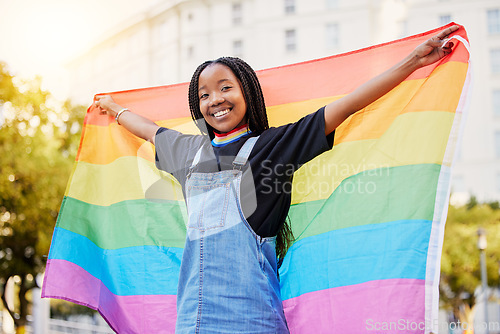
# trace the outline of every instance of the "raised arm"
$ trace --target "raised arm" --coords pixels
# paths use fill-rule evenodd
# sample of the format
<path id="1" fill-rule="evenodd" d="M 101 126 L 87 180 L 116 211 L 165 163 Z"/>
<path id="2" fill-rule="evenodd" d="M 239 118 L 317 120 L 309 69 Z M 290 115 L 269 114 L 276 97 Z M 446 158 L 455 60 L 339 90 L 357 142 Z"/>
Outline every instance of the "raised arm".
<path id="1" fill-rule="evenodd" d="M 103 114 L 105 113 L 115 118 L 117 114 L 120 113 L 118 118 L 117 121 L 124 127 L 133 134 L 139 137 L 150 141 L 154 144 L 155 135 L 159 127 L 159 126 L 150 120 L 128 110 L 121 112 L 124 108 L 116 103 L 111 96 L 107 95 L 96 96 L 94 105 L 100 109 Z"/>
<path id="2" fill-rule="evenodd" d="M 411 73 L 420 68 L 434 63 L 448 54 L 452 52 L 453 43 L 445 40 L 450 34 L 459 29 L 459 26 L 454 25 L 444 30 L 420 45 L 401 61 L 383 73 L 365 83 L 346 96 L 327 105 L 325 109 L 325 134 L 329 134 L 341 124 L 346 119 L 352 114 L 364 108 L 384 95 L 394 88 L 407 78 Z"/>

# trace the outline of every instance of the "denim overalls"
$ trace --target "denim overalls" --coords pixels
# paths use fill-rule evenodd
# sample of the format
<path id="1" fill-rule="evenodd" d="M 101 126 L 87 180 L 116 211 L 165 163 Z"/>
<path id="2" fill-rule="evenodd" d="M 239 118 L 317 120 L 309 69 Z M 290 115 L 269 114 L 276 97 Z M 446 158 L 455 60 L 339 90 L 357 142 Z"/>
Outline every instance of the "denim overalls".
<path id="1" fill-rule="evenodd" d="M 212 173 L 199 173 L 193 172 L 200 159 L 202 148 L 198 151 L 190 169 L 186 184 L 188 215 L 187 237 L 182 260 L 178 288 L 176 333 L 196 333 L 207 334 L 238 333 L 273 334 L 289 333 L 287 327 L 280 296 L 275 249 L 275 237 L 263 238 L 255 234 L 244 217 L 240 202 L 240 189 L 243 168 L 258 137 L 253 137 L 248 139 L 239 152 L 233 163 L 233 169 Z"/>

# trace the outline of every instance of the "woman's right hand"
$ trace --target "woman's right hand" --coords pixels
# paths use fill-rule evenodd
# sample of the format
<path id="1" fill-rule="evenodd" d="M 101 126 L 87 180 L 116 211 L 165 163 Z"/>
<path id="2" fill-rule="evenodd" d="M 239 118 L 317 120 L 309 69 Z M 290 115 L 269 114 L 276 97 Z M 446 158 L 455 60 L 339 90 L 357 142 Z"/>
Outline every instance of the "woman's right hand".
<path id="1" fill-rule="evenodd" d="M 119 105 L 118 105 L 110 95 L 99 95 L 95 97 L 94 105 L 98 108 L 102 115 L 103 114 L 107 114 L 110 116 L 115 117 L 118 111 L 124 108 Z"/>
<path id="2" fill-rule="evenodd" d="M 154 145 L 155 135 L 159 127 L 159 126 L 150 120 L 138 114 L 134 113 L 126 108 L 127 112 L 122 113 L 119 117 L 118 124 L 122 126 L 133 134 L 139 137 L 151 141 Z M 99 110 L 102 115 L 107 114 L 112 117 L 115 118 L 118 112 L 119 112 L 125 108 L 116 103 L 110 95 L 96 95 L 93 105 Z"/>

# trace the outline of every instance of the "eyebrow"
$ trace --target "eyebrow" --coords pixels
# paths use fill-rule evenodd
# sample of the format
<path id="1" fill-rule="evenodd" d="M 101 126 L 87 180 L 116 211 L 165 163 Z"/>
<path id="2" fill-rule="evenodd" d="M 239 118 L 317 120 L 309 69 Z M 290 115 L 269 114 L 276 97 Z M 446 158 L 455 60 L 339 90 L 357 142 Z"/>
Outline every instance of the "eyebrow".
<path id="1" fill-rule="evenodd" d="M 216 83 L 219 84 L 226 81 L 231 81 L 230 79 L 226 78 L 220 80 Z M 198 91 L 198 92 L 206 87 L 204 86 L 203 86 L 199 88 Z"/>

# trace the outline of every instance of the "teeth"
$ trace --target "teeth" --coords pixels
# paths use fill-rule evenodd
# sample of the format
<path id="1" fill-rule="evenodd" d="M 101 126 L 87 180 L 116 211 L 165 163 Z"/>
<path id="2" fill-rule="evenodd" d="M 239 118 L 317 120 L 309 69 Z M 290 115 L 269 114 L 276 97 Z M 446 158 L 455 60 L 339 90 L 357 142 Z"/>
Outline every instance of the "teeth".
<path id="1" fill-rule="evenodd" d="M 213 116 L 218 117 L 224 116 L 225 114 L 229 113 L 230 109 L 224 109 L 226 110 L 222 110 L 217 112 L 213 114 Z"/>

